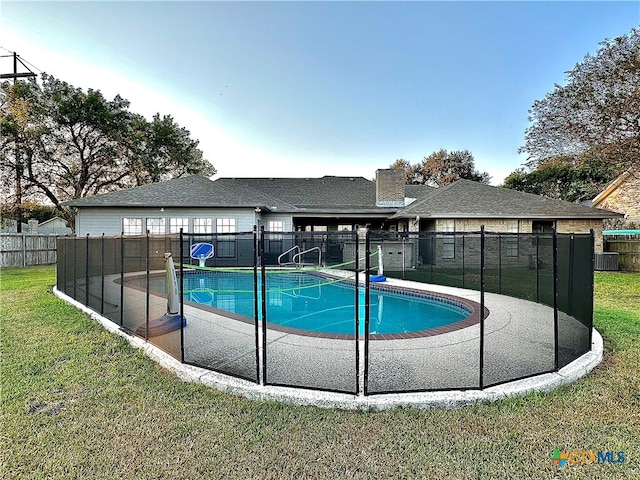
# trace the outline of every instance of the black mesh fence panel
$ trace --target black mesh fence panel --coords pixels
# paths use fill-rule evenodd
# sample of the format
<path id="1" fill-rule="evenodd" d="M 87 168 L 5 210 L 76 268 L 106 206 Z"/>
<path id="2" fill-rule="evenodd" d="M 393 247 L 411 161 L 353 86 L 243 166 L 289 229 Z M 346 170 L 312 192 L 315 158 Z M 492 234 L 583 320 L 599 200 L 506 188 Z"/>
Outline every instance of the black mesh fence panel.
<path id="1" fill-rule="evenodd" d="M 148 241 L 149 263 L 149 289 L 147 297 L 147 320 L 144 325 L 137 326 L 136 333 L 148 339 L 148 341 L 178 359 L 182 359 L 180 323 L 180 297 L 179 282 L 173 292 L 171 286 L 173 282 L 167 272 L 169 264 L 173 263 L 177 278 L 179 268 L 180 256 L 178 235 L 170 236 L 149 236 Z M 165 258 L 165 254 L 171 254 L 171 258 Z M 171 301 L 174 296 L 175 300 Z"/>
<path id="2" fill-rule="evenodd" d="M 103 259 L 104 253 L 103 249 L 104 241 L 102 237 L 87 237 L 88 263 L 87 267 L 88 275 L 88 302 L 87 306 L 98 313 L 103 313 L 103 293 L 104 263 Z"/>
<path id="3" fill-rule="evenodd" d="M 552 371 L 555 363 L 553 292 L 553 237 L 520 234 L 502 235 L 487 233 L 485 237 L 486 269 L 490 272 L 484 297 L 485 315 L 483 346 L 483 387 L 489 386 L 524 377 Z M 544 299 L 550 302 L 550 306 L 537 302 Z M 499 265 L 499 271 L 495 271 L 495 264 Z M 496 258 L 499 251 L 500 257 Z"/>
<path id="4" fill-rule="evenodd" d="M 67 237 L 57 237 L 56 242 L 56 256 L 57 260 L 56 271 L 56 287 L 60 292 L 67 293 L 67 265 L 68 257 L 66 248 L 70 242 Z"/>
<path id="5" fill-rule="evenodd" d="M 592 264 L 593 254 L 592 239 L 590 235 L 563 234 L 558 236 L 558 311 L 559 332 L 558 337 L 558 367 L 562 368 L 591 349 L 591 335 L 593 312 L 593 268 Z"/>
<path id="6" fill-rule="evenodd" d="M 104 250 L 103 261 L 103 271 L 104 275 L 103 280 L 104 285 L 103 292 L 103 310 L 102 315 L 119 325 L 121 321 L 121 266 L 121 237 L 105 237 L 103 245 Z"/>
<path id="7" fill-rule="evenodd" d="M 263 241 L 265 265 L 262 276 L 265 280 L 264 297 L 266 320 L 264 333 L 265 343 L 265 383 L 270 384 L 353 393 L 358 389 L 356 325 L 356 287 L 354 281 L 355 252 L 358 246 L 353 232 L 291 233 L 265 232 Z"/>
<path id="8" fill-rule="evenodd" d="M 257 286 L 257 274 L 254 270 L 254 233 L 238 233 L 221 236 L 184 235 L 184 293 L 186 325 L 184 329 L 184 362 L 252 381 L 258 382 L 257 363 L 257 326 L 255 294 Z M 201 269 L 199 259 L 190 259 L 191 248 L 199 243 L 208 244 L 194 251 L 209 252 L 209 245 L 213 247 L 213 257 L 205 259 L 205 267 Z M 226 243 L 226 255 L 233 253 L 230 245 L 234 245 L 236 257 L 216 258 L 221 237 Z"/>
<path id="9" fill-rule="evenodd" d="M 181 245 L 179 236 L 61 237 L 57 240 L 58 265 L 56 282 L 59 290 L 186 363 L 265 384 L 357 393 L 361 377 L 367 394 L 485 387 L 561 368 L 590 350 L 593 312 L 593 236 L 574 234 L 538 234 L 410 232 L 369 232 L 368 243 L 354 232 L 247 232 L 230 234 L 185 234 Z M 174 262 L 179 290 L 184 283 L 184 329 L 167 281 L 167 262 Z M 423 305 L 435 303 L 436 307 L 457 312 L 458 318 L 445 318 Z M 400 293 L 384 276 L 418 282 L 404 284 Z M 365 319 L 368 315 L 369 335 L 365 338 Z M 365 340 L 359 352 L 357 338 Z"/>
<path id="10" fill-rule="evenodd" d="M 147 320 L 147 299 L 149 286 L 148 283 L 150 279 L 147 275 L 147 236 L 125 236 L 122 240 L 122 250 L 124 273 L 124 286 L 122 300 L 122 326 L 126 329 L 137 334 L 144 337 L 144 332 L 140 335 L 138 328 L 144 328 Z"/>
<path id="11" fill-rule="evenodd" d="M 415 291 L 400 293 L 386 287 L 384 283 L 370 282 L 369 301 L 369 335 L 367 339 L 367 385 L 366 392 L 370 394 L 396 392 L 478 388 L 480 381 L 479 293 L 468 290 L 480 285 L 480 236 L 473 234 L 446 234 L 422 233 L 400 234 L 372 232 L 370 236 L 370 250 L 374 253 L 378 245 L 382 245 L 384 273 L 390 276 L 431 284 L 423 288 L 413 287 Z M 394 246 L 397 253 L 404 253 L 403 269 L 399 269 L 393 258 Z M 464 300 L 453 296 L 463 285 L 466 293 Z M 377 264 L 377 258 L 373 257 L 372 265 Z"/>
<path id="12" fill-rule="evenodd" d="M 73 245 L 74 253 L 74 269 L 73 273 L 75 281 L 73 291 L 73 298 L 79 302 L 85 305 L 87 304 L 87 261 L 86 257 L 87 253 L 87 238 L 77 238 Z"/>

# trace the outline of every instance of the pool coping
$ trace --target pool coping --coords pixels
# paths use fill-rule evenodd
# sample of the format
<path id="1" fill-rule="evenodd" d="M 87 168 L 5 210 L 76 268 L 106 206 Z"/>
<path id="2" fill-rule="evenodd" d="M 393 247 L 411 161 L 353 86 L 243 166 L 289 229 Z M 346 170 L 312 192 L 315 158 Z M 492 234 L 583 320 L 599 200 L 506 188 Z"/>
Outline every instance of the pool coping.
<path id="1" fill-rule="evenodd" d="M 368 336 L 370 341 L 393 340 L 403 340 L 429 337 L 457 331 L 471 326 L 479 324 L 481 304 L 476 301 L 447 293 L 408 287 L 402 287 L 389 283 L 370 283 L 370 292 L 385 291 L 393 294 L 420 297 L 455 306 L 470 312 L 468 316 L 456 322 L 432 328 L 408 332 L 379 334 L 371 332 Z M 331 333 L 299 329 L 285 326 L 269 321 L 267 316 L 268 329 L 284 333 L 309 337 L 336 340 L 355 340 L 355 335 L 351 334 Z M 184 300 L 184 304 L 199 309 L 213 313 L 251 325 L 255 325 L 256 319 L 243 315 L 187 300 Z M 331 278 L 344 278 L 344 272 L 332 270 L 313 271 L 313 274 Z M 135 280 L 139 278 L 145 278 L 146 274 L 127 275 L 126 280 Z M 134 284 L 126 284 L 127 288 L 131 288 L 140 291 L 147 291 L 142 286 Z M 163 298 L 166 294 L 151 289 L 148 294 Z M 150 273 L 161 277 L 165 277 L 165 272 L 159 270 Z M 490 310 L 485 305 L 484 309 L 485 318 L 490 314 Z M 364 287 L 366 279 L 361 279 L 359 283 L 360 287 Z M 358 339 L 362 341 L 366 335 L 358 333 Z M 347 283 L 355 284 L 355 279 L 349 279 Z M 116 278 L 115 283 L 119 284 L 120 280 Z M 346 272 L 348 276 L 352 272 Z M 260 326 L 261 321 L 257 320 Z"/>
<path id="2" fill-rule="evenodd" d="M 433 391 L 423 392 L 375 394 L 368 395 L 339 393 L 307 389 L 267 385 L 262 385 L 202 368 L 182 363 L 158 347 L 125 331 L 118 325 L 68 296 L 54 287 L 54 294 L 58 297 L 86 313 L 91 318 L 99 323 L 108 331 L 124 338 L 134 347 L 142 350 L 153 360 L 183 381 L 201 384 L 225 393 L 240 395 L 250 400 L 263 401 L 278 401 L 296 405 L 368 411 L 385 410 L 400 407 L 412 407 L 425 410 L 434 409 L 453 408 L 493 401 L 534 392 L 548 392 L 561 386 L 572 383 L 591 372 L 603 359 L 603 339 L 597 330 L 593 327 L 591 350 L 587 352 L 556 372 L 546 373 L 497 385 L 483 389 Z"/>

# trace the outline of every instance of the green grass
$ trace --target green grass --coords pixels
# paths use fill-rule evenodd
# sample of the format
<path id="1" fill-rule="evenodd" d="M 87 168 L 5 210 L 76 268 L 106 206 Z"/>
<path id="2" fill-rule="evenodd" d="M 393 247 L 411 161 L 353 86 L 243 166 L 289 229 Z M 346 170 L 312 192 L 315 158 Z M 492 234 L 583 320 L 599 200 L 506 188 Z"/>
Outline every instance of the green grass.
<path id="1" fill-rule="evenodd" d="M 595 323 L 605 338 L 605 361 L 585 378 L 547 394 L 535 393 L 502 401 L 451 410 L 420 411 L 410 408 L 371 413 L 291 406 L 275 402 L 254 402 L 197 385 L 182 383 L 119 337 L 108 333 L 89 318 L 49 293 L 55 279 L 54 267 L 0 270 L 1 368 L 0 478 L 7 479 L 92 479 L 309 478 L 450 478 L 454 479 L 491 478 L 608 478 L 613 479 L 640 478 L 640 275 L 597 273 Z M 579 464 L 558 468 L 548 460 L 555 448 L 566 453 L 572 450 L 598 450 L 625 451 L 626 463 L 617 465 Z"/>

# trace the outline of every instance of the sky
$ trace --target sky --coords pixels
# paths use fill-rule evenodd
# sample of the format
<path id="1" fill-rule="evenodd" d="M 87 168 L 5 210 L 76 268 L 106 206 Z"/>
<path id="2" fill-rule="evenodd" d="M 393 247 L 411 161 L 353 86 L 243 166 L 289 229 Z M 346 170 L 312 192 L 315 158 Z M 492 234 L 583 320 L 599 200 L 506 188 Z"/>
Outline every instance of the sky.
<path id="1" fill-rule="evenodd" d="M 640 0 L 614 1 L 502 1 L 342 2 L 338 1 L 230 2 L 109 1 L 37 2 L 0 1 L 0 56 L 16 52 L 36 73 L 45 72 L 82 89 L 100 90 L 108 100 L 118 94 L 130 101 L 130 110 L 150 118 L 156 113 L 172 115 L 177 123 L 189 130 L 220 177 L 320 177 L 325 175 L 374 177 L 376 169 L 389 167 L 398 158 L 414 164 L 437 150 L 468 150 L 474 155 L 476 169 L 489 172 L 495 186 L 527 160 L 518 150 L 523 144 L 530 106 L 566 80 L 565 73 L 597 50 L 603 40 L 623 35 L 640 25 Z M 12 72 L 12 59 L 2 58 L 0 73 Z"/>

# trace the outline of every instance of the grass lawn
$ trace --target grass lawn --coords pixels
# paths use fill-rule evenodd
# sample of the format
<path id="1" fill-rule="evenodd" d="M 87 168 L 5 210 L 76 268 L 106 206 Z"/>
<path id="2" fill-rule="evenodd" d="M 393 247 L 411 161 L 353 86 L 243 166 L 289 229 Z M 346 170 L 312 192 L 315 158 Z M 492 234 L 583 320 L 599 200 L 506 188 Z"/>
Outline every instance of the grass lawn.
<path id="1" fill-rule="evenodd" d="M 449 410 L 422 411 L 409 408 L 370 413 L 292 406 L 274 402 L 255 402 L 177 380 L 119 337 L 108 333 L 88 317 L 49 293 L 56 279 L 54 266 L 0 270 L 1 372 L 0 479 L 92 479 L 309 478 L 445 478 L 456 479 L 495 478 L 529 478 L 640 479 L 640 274 L 596 273 L 595 324 L 605 339 L 605 360 L 591 374 L 577 382 L 547 394 L 532 394 L 494 403 Z M 549 460 L 555 448 L 564 454 L 575 450 L 624 452 L 625 462 L 618 464 L 577 463 L 560 468 Z"/>

